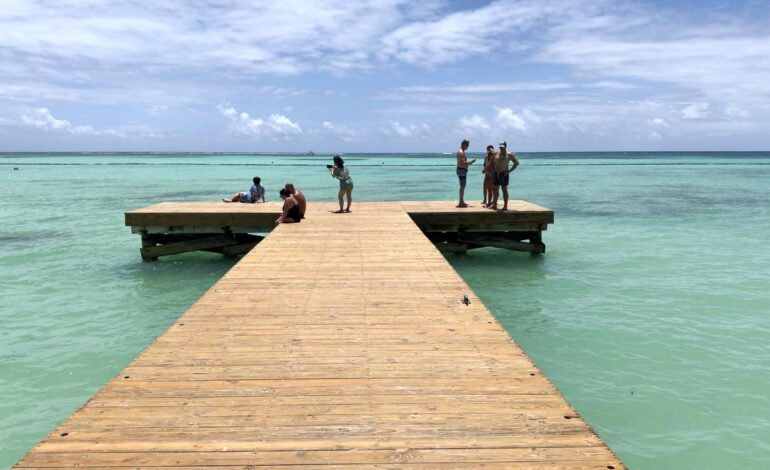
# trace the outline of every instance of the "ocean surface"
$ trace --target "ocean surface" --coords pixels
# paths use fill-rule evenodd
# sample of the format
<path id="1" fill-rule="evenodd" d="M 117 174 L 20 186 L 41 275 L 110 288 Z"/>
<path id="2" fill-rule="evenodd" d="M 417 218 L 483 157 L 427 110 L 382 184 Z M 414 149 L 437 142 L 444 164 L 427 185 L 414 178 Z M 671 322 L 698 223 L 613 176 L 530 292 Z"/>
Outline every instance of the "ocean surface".
<path id="1" fill-rule="evenodd" d="M 573 405 L 630 468 L 770 468 L 770 153 L 521 153 L 521 168 L 512 176 L 511 195 L 555 209 L 556 221 L 543 236 L 549 252 L 541 257 L 489 248 L 447 257 L 506 328 Z M 312 200 L 336 200 L 337 183 L 325 171 L 330 155 L 210 154 L 0 154 L 0 469 L 11 465 L 96 392 L 191 305 L 236 262 L 214 254 L 193 253 L 142 264 L 138 250 L 141 241 L 123 225 L 123 212 L 162 201 L 215 200 L 249 189 L 252 176 L 261 175 L 269 200 L 277 200 L 282 183 L 291 180 Z M 445 154 L 344 154 L 355 183 L 354 200 L 445 200 L 457 198 L 453 156 Z M 481 174 L 472 166 L 466 199 L 477 204 L 481 198 Z"/>

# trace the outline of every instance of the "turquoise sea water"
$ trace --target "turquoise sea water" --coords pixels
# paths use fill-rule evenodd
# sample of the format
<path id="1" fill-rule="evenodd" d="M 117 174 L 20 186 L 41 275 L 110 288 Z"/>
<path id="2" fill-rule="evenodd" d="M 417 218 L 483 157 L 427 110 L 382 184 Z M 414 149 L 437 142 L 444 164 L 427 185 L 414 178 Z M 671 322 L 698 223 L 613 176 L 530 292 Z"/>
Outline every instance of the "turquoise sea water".
<path id="1" fill-rule="evenodd" d="M 554 208 L 557 222 L 543 235 L 549 251 L 543 258 L 489 248 L 447 257 L 511 334 L 630 468 L 770 468 L 770 153 L 699 153 L 580 154 L 520 154 L 522 165 L 512 178 L 511 196 Z M 284 181 L 292 180 L 312 200 L 335 200 L 336 184 L 323 168 L 330 156 L 274 155 L 116 154 L 0 155 L 0 468 L 11 465 L 128 363 L 235 263 L 216 254 L 189 254 L 142 264 L 138 253 L 139 239 L 123 226 L 124 211 L 168 200 L 214 200 L 248 189 L 252 175 L 260 175 L 273 201 Z M 450 199 L 457 197 L 452 154 L 345 155 L 356 185 L 354 197 L 359 200 Z M 480 173 L 472 170 L 466 199 L 480 201 Z"/>

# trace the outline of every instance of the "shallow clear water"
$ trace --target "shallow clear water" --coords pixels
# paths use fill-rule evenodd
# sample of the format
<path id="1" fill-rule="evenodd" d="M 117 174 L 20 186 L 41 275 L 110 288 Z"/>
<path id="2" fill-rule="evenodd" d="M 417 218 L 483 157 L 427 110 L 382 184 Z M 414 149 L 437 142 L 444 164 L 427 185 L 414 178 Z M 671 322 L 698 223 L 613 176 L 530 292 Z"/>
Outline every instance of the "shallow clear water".
<path id="1" fill-rule="evenodd" d="M 517 341 L 630 468 L 770 467 L 770 154 L 581 154 L 521 154 L 522 166 L 512 178 L 511 195 L 556 209 L 556 222 L 543 236 L 549 252 L 541 258 L 491 248 L 448 258 Z M 261 175 L 271 200 L 285 181 L 293 180 L 311 200 L 335 200 L 336 184 L 323 169 L 329 156 L 273 155 L 0 155 L 0 468 L 11 465 L 130 361 L 233 265 L 233 261 L 211 254 L 188 254 L 143 264 L 138 255 L 139 240 L 123 224 L 124 211 L 166 200 L 214 200 L 248 188 L 253 175 Z M 353 196 L 360 200 L 451 199 L 457 196 L 452 155 L 366 155 L 345 156 L 357 186 Z M 468 187 L 469 201 L 480 200 L 480 173 L 474 168 Z"/>

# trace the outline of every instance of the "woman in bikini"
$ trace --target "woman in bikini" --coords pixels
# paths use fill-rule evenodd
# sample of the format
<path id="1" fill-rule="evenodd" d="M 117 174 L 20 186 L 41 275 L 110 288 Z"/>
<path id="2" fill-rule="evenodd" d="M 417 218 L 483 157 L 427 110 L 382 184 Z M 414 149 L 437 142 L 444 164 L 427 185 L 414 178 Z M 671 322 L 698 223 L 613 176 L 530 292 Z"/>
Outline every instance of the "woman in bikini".
<path id="1" fill-rule="evenodd" d="M 284 200 L 283 211 L 280 217 L 276 220 L 276 224 L 287 223 L 296 223 L 300 222 L 302 217 L 300 211 L 299 204 L 296 200 L 286 188 L 282 188 L 279 193 L 282 200 Z"/>

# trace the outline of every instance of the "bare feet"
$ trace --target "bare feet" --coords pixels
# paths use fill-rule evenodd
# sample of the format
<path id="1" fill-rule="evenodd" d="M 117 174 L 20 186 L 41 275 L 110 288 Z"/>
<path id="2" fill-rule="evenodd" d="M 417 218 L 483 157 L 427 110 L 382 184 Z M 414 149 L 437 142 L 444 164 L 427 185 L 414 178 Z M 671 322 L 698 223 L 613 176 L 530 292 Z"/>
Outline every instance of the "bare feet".
<path id="1" fill-rule="evenodd" d="M 344 212 L 341 208 L 340 210 L 334 211 L 332 212 L 335 213 L 344 213 Z"/>
<path id="2" fill-rule="evenodd" d="M 352 211 L 348 208 L 347 208 L 343 211 L 346 213 L 350 213 Z"/>
<path id="3" fill-rule="evenodd" d="M 504 212 L 508 211 L 507 207 L 503 207 L 503 208 L 498 211 L 500 212 Z"/>
<path id="4" fill-rule="evenodd" d="M 458 208 L 466 208 L 469 206 L 465 203 L 461 203 L 456 206 Z"/>

